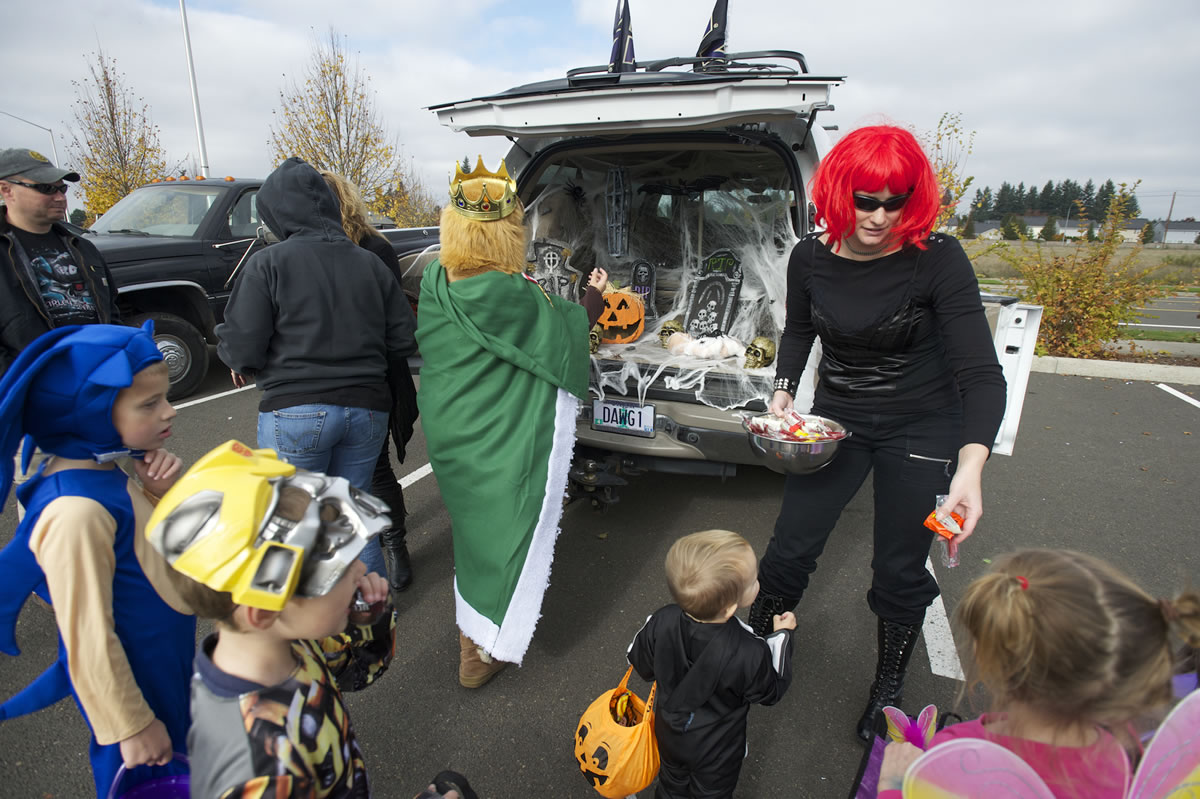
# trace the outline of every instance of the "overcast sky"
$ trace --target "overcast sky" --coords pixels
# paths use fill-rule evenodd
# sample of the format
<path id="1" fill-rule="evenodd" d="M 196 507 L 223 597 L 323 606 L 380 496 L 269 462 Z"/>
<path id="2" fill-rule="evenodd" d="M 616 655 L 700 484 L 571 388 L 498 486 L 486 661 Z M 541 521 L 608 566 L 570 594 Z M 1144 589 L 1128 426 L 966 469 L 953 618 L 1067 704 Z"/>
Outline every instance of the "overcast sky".
<path id="1" fill-rule="evenodd" d="M 1200 4 L 1195 0 L 1152 0 L 1139 4 L 1100 0 L 1009 0 L 1000 4 L 943 0 L 812 2 L 797 0 L 730 0 L 730 50 L 789 49 L 803 52 L 814 75 L 847 76 L 831 97 L 837 110 L 819 118 L 843 131 L 885 119 L 930 132 L 943 112 L 957 112 L 977 137 L 965 172 L 995 191 L 1004 180 L 1042 186 L 1048 180 L 1143 181 L 1137 194 L 1145 217 L 1164 218 L 1173 192 L 1177 192 L 1172 219 L 1200 215 Z M 264 176 L 272 166 L 266 143 L 280 87 L 303 71 L 313 40 L 335 27 L 371 78 L 382 117 L 428 184 L 439 193 L 455 160 L 479 152 L 493 164 L 510 146 L 502 139 L 475 139 L 443 129 L 425 106 L 494 93 L 518 84 L 563 76 L 568 68 L 607 62 L 616 0 L 345 0 L 188 0 L 187 10 L 211 175 Z M 55 5 L 6 0 L 1 110 L 53 130 L 63 159 L 77 81 L 97 46 L 116 59 L 128 86 L 148 102 L 171 158 L 199 161 L 178 4 L 169 0 L 113 0 Z M 629 0 L 638 60 L 694 54 L 712 6 L 711 0 Z M 0 114 L 0 145 L 49 150 L 50 136 L 37 128 Z"/>

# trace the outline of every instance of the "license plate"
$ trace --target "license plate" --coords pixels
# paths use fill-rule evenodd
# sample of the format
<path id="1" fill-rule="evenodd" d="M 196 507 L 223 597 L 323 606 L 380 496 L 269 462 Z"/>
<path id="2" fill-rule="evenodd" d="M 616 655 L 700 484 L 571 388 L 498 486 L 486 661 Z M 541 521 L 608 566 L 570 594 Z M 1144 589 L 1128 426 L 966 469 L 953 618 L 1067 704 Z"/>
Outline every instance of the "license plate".
<path id="1" fill-rule="evenodd" d="M 655 406 L 651 404 L 640 405 L 635 403 L 609 400 L 593 400 L 592 429 L 645 437 L 655 437 Z"/>

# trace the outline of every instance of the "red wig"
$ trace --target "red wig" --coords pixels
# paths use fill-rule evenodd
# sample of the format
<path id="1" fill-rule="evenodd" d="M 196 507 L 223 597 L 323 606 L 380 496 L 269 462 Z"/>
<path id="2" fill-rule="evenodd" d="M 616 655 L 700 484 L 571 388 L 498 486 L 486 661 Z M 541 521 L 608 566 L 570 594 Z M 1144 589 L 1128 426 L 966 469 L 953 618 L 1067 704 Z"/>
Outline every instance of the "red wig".
<path id="1" fill-rule="evenodd" d="M 810 186 L 811 197 L 817 210 L 816 222 L 825 228 L 831 243 L 838 244 L 853 232 L 856 221 L 856 210 L 852 200 L 855 192 L 871 193 L 886 189 L 894 194 L 911 194 L 892 233 L 901 245 L 913 244 L 924 250 L 923 240 L 930 234 L 941 207 L 941 193 L 931 163 L 914 136 L 909 131 L 895 126 L 880 125 L 860 128 L 849 133 L 836 144 L 819 166 Z"/>

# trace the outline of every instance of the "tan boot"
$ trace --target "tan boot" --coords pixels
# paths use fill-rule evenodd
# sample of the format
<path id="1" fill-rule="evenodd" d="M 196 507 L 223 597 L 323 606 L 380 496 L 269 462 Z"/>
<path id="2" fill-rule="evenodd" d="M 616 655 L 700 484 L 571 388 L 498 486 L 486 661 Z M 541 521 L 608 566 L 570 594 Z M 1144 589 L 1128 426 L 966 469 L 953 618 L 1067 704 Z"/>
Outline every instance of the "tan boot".
<path id="1" fill-rule="evenodd" d="M 460 632 L 460 656 L 459 679 L 461 685 L 467 688 L 477 688 L 482 686 L 507 665 L 504 661 L 493 660 L 484 650 Z"/>

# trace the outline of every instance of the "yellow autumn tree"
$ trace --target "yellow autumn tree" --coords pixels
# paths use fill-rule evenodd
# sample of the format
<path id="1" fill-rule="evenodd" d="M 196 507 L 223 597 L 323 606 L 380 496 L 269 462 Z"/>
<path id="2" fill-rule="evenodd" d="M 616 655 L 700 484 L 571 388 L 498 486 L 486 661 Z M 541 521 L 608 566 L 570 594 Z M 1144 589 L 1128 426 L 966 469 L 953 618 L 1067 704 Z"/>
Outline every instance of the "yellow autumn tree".
<path id="1" fill-rule="evenodd" d="M 436 224 L 437 208 L 417 178 L 407 170 L 398 144 L 378 115 L 369 77 L 356 60 L 349 60 L 343 40 L 331 28 L 326 38 L 314 39 L 308 62 L 300 79 L 292 79 L 279 93 L 279 108 L 275 110 L 268 143 L 276 162 L 296 155 L 317 168 L 336 172 L 357 185 L 370 210 L 387 217 L 402 227 Z"/>
<path id="2" fill-rule="evenodd" d="M 114 59 L 99 51 L 89 56 L 88 75 L 80 81 L 72 81 L 77 96 L 73 108 L 74 128 L 67 146 L 69 164 L 80 173 L 84 208 L 88 224 L 135 188 L 167 173 L 168 158 L 159 140 L 159 129 L 151 121 L 149 105 L 127 87 Z"/>
<path id="3" fill-rule="evenodd" d="M 973 150 L 975 132 L 964 130 L 960 113 L 942 113 L 935 131 L 919 136 L 930 158 L 943 192 L 943 206 L 935 222 L 934 229 L 938 229 L 956 214 L 958 205 L 973 181 L 973 176 L 964 175 L 966 161 Z"/>

